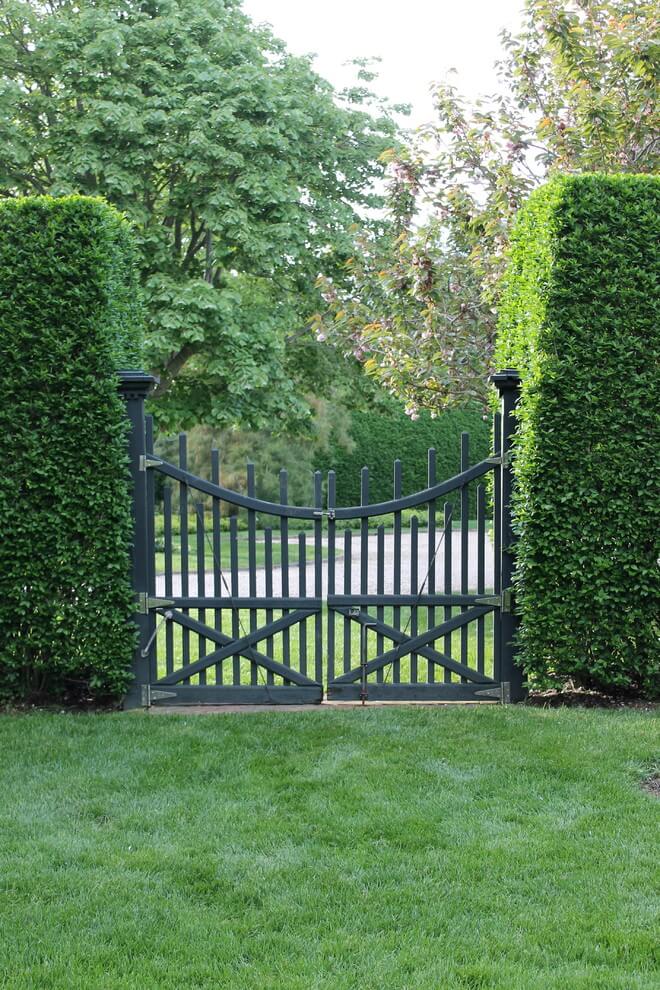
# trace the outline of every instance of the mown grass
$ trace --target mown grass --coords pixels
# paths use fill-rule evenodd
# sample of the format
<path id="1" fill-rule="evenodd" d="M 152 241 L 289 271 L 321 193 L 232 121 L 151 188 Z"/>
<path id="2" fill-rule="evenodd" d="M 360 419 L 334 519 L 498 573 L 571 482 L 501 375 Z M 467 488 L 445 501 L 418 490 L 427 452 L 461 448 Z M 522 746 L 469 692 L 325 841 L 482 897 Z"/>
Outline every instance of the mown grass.
<path id="1" fill-rule="evenodd" d="M 0 720 L 2 806 L 0 812 L 0 984 L 13 990 L 135 990 L 227 987 L 233 990 L 611 990 L 650 990 L 657 987 L 658 802 L 638 786 L 658 747 L 658 719 L 647 713 L 487 707 L 286 712 L 231 716 L 7 716 Z"/>

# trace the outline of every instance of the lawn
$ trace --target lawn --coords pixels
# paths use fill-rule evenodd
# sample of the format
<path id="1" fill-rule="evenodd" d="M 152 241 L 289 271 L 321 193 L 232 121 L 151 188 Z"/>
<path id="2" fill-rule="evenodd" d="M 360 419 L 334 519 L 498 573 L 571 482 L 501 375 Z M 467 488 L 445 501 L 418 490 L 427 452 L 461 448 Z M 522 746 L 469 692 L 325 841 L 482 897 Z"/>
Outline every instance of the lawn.
<path id="1" fill-rule="evenodd" d="M 658 916 L 659 804 L 638 786 L 659 748 L 657 717 L 637 711 L 555 711 L 491 706 L 292 712 L 207 717 L 130 714 L 103 716 L 41 714 L 0 717 L 2 807 L 1 811 L 0 986 L 57 990 L 135 990 L 227 987 L 236 990 L 476 990 L 633 990 L 658 987 L 654 958 Z"/>

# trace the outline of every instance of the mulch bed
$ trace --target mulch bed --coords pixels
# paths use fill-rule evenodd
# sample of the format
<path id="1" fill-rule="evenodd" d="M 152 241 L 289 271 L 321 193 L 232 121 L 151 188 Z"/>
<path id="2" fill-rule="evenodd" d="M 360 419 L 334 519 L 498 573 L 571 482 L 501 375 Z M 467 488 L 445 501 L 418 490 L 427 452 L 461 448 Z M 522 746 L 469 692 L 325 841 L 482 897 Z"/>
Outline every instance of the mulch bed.
<path id="1" fill-rule="evenodd" d="M 600 692 L 583 689 L 572 688 L 563 690 L 555 689 L 543 691 L 531 691 L 525 703 L 530 706 L 551 708 L 562 707 L 619 708 L 633 708 L 638 710 L 651 711 L 656 710 L 659 706 L 657 702 L 642 699 L 624 695 L 608 695 Z"/>
<path id="2" fill-rule="evenodd" d="M 655 797 L 660 799 L 660 773 L 654 773 L 642 782 L 641 786 L 643 790 Z"/>

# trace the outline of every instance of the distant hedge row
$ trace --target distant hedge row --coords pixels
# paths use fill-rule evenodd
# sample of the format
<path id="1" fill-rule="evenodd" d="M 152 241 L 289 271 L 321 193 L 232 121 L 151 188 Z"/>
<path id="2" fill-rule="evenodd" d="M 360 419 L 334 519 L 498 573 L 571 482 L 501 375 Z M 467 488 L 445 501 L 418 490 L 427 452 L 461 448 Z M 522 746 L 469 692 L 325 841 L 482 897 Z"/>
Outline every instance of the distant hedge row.
<path id="1" fill-rule="evenodd" d="M 74 196 L 60 199 L 37 197 L 0 203 L 0 365 L 3 375 L 0 416 L 3 457 L 0 496 L 0 697 L 44 700 L 121 694 L 128 682 L 134 637 L 129 577 L 130 511 L 127 468 L 125 411 L 117 390 L 117 368 L 138 364 L 136 293 L 129 231 L 119 214 L 101 200 Z"/>
<path id="2" fill-rule="evenodd" d="M 520 215 L 513 238 L 509 274 L 500 316 L 499 366 L 517 368 L 523 377 L 516 455 L 517 492 L 514 506 L 518 532 L 518 600 L 522 616 L 521 642 L 525 667 L 539 679 L 562 681 L 569 677 L 588 687 L 658 693 L 660 685 L 660 589 L 658 565 L 660 550 L 660 315 L 658 284 L 660 273 L 660 179 L 652 176 L 586 176 L 557 179 L 532 195 Z"/>
<path id="3" fill-rule="evenodd" d="M 337 502 L 341 507 L 360 504 L 360 480 L 362 466 L 370 468 L 369 497 L 371 502 L 387 501 L 393 497 L 393 465 L 396 458 L 402 461 L 402 493 L 409 494 L 427 487 L 427 452 L 432 446 L 436 451 L 436 475 L 439 482 L 456 474 L 460 468 L 461 433 L 465 431 L 470 433 L 470 459 L 473 464 L 488 456 L 491 450 L 491 425 L 484 417 L 480 407 L 474 406 L 448 412 L 436 419 L 423 412 L 415 422 L 400 408 L 393 406 L 391 412 L 354 412 L 351 419 L 350 434 L 353 445 L 351 449 L 339 442 L 334 442 L 319 467 L 323 472 L 333 468 L 336 472 Z M 474 514 L 474 492 L 471 492 L 471 510 Z"/>

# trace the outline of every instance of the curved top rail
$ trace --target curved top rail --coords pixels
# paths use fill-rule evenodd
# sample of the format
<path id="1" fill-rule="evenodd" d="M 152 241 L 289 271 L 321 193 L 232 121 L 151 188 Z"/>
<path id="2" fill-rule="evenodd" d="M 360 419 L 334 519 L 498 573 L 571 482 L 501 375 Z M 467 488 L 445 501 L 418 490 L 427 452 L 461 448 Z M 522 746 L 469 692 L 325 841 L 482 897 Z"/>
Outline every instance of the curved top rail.
<path id="1" fill-rule="evenodd" d="M 238 493 L 219 485 L 210 482 L 167 462 L 150 455 L 150 463 L 153 468 L 177 481 L 182 482 L 197 490 L 223 501 L 270 515 L 306 519 L 315 519 L 321 514 L 321 510 L 310 507 L 303 507 L 274 503 Z"/>
<path id="2" fill-rule="evenodd" d="M 302 519 L 316 519 L 325 513 L 320 509 L 275 503 L 241 494 L 210 482 L 150 454 L 149 465 L 162 473 L 199 491 L 232 504 L 269 515 Z M 496 457 L 490 457 L 449 479 L 410 495 L 384 502 L 336 509 L 332 510 L 336 519 L 352 519 L 389 514 L 429 502 L 463 486 L 493 470 L 500 460 Z"/>
<path id="3" fill-rule="evenodd" d="M 335 509 L 335 519 L 350 519 L 388 514 L 417 506 L 428 502 L 463 486 L 494 469 L 498 462 L 493 457 L 480 462 L 455 476 L 442 482 L 410 495 L 384 502 L 367 505 Z"/>

